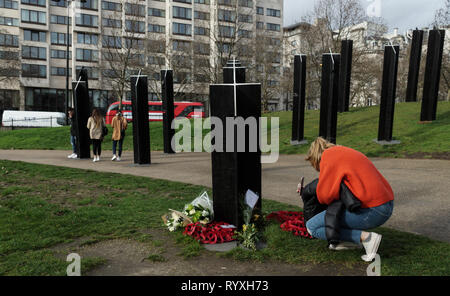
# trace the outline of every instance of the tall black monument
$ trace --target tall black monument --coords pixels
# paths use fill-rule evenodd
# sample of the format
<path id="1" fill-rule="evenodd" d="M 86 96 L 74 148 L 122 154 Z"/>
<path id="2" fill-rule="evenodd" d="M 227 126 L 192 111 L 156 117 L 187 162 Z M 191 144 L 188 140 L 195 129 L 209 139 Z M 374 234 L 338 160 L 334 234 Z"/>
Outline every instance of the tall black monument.
<path id="1" fill-rule="evenodd" d="M 406 102 L 417 102 L 417 93 L 419 74 L 421 59 L 423 39 L 424 31 L 420 30 L 414 30 L 413 35 L 410 52 L 410 58 L 408 78 L 406 94 Z"/>
<path id="2" fill-rule="evenodd" d="M 445 36 L 445 30 L 429 30 L 428 47 L 423 92 L 421 115 L 421 121 L 432 121 L 436 120 L 436 116 L 439 90 L 440 78 L 442 62 L 443 49 Z"/>
<path id="3" fill-rule="evenodd" d="M 73 81 L 72 84 L 75 117 L 76 123 L 76 134 L 77 142 L 76 140 L 77 152 L 78 158 L 82 159 L 86 159 L 90 158 L 90 138 L 89 131 L 87 127 L 87 122 L 90 116 L 90 108 L 89 91 L 87 85 L 87 81 L 82 81 L 82 75 L 78 81 Z"/>
<path id="4" fill-rule="evenodd" d="M 224 68 L 223 66 L 223 81 L 225 84 L 234 83 L 234 82 L 239 83 L 245 83 L 246 79 L 246 68 L 241 65 L 240 61 L 236 60 L 229 60 Z"/>
<path id="5" fill-rule="evenodd" d="M 338 112 L 349 112 L 350 94 L 351 75 L 352 65 L 353 40 L 343 40 L 341 44 L 341 60 L 340 64 L 339 85 L 338 108 Z"/>
<path id="6" fill-rule="evenodd" d="M 148 101 L 148 83 L 147 76 L 133 75 L 131 78 L 131 92 L 132 106 L 133 130 L 134 164 L 146 165 L 151 163 L 150 146 L 149 120 Z"/>
<path id="7" fill-rule="evenodd" d="M 397 78 L 399 55 L 400 50 L 399 46 L 385 46 L 382 84 L 381 96 L 380 111 L 378 138 L 378 142 L 383 143 L 389 143 L 395 144 L 399 142 L 395 141 L 392 141 L 394 115 L 394 111 L 396 95 Z"/>
<path id="8" fill-rule="evenodd" d="M 175 131 L 172 127 L 172 123 L 174 119 L 174 101 L 173 78 L 173 70 L 161 70 L 162 101 L 163 121 L 163 131 L 164 149 L 164 153 L 172 154 L 175 153 L 174 149 L 172 147 L 172 140 L 175 134 Z"/>
<path id="9" fill-rule="evenodd" d="M 294 58 L 294 78 L 293 101 L 292 131 L 291 144 L 294 145 L 306 144 L 308 142 L 304 138 L 304 131 L 305 109 L 305 100 L 306 78 L 306 69 L 307 55 L 296 55 Z"/>
<path id="10" fill-rule="evenodd" d="M 261 116 L 261 84 L 220 84 L 210 86 L 210 96 L 211 116 L 221 119 L 223 128 L 223 152 L 215 151 L 211 152 L 212 168 L 213 200 L 215 220 L 229 223 L 239 227 L 243 224 L 242 212 L 240 206 L 240 201 L 249 189 L 258 194 L 260 198 L 254 208 L 261 209 L 261 152 L 259 148 L 259 137 L 254 135 L 259 135 L 259 120 Z M 250 125 L 240 124 L 226 124 L 230 120 L 254 122 Z M 238 136 L 240 131 L 245 131 L 243 136 Z M 237 149 L 241 146 L 246 147 L 242 151 Z M 217 128 L 212 125 L 212 129 Z"/>
<path id="11" fill-rule="evenodd" d="M 322 64 L 322 81 L 320 107 L 320 119 L 319 136 L 326 139 L 332 143 L 336 143 L 337 121 L 338 98 L 340 63 L 340 54 L 333 54 L 324 54 Z"/>

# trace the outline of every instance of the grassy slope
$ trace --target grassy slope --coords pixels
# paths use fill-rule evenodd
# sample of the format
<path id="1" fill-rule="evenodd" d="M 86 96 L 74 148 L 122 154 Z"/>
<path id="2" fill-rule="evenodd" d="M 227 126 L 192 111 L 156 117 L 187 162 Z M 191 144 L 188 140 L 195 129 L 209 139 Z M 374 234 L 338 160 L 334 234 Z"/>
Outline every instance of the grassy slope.
<path id="1" fill-rule="evenodd" d="M 372 157 L 378 156 L 387 157 L 404 157 L 408 154 L 419 152 L 431 153 L 436 152 L 450 152 L 450 102 L 439 102 L 437 120 L 429 124 L 419 124 L 421 103 L 402 103 L 396 104 L 393 135 L 394 139 L 402 141 L 400 145 L 382 146 L 372 142 L 377 138 L 378 130 L 379 106 L 353 109 L 349 112 L 338 115 L 337 143 L 354 148 Z M 69 132 L 67 127 L 61 128 L 48 128 L 8 131 L 0 132 L 0 149 L 62 149 L 67 150 L 71 149 L 69 138 Z M 266 116 L 280 118 L 280 152 L 284 154 L 306 153 L 309 145 L 295 146 L 290 146 L 292 112 L 287 112 L 268 113 Z M 319 123 L 319 111 L 307 111 L 305 117 L 305 138 L 310 142 L 318 135 Z M 162 122 L 155 122 L 150 124 L 151 136 L 151 149 L 154 151 L 163 149 L 162 129 Z M 124 145 L 124 150 L 132 150 L 132 130 L 131 125 L 128 130 Z M 104 142 L 103 149 L 111 150 L 111 130 Z"/>
<path id="2" fill-rule="evenodd" d="M 51 248 L 62 243 L 67 243 L 81 237 L 89 237 L 91 243 L 116 238 L 128 238 L 147 244 L 150 249 L 159 249 L 148 257 L 164 261 L 164 247 L 157 238 L 146 233 L 147 229 L 162 228 L 160 217 L 170 209 L 180 209 L 205 189 L 199 186 L 133 176 L 41 165 L 7 161 L 0 161 L 0 275 L 64 275 L 68 263 L 57 257 Z M 450 244 L 436 241 L 420 236 L 384 228 L 375 230 L 383 234 L 383 241 L 379 250 L 382 260 L 382 275 L 450 275 Z M 237 249 L 224 255 L 239 260 L 278 260 L 291 263 L 321 263 L 332 262 L 346 266 L 363 267 L 368 266 L 360 260 L 362 251 L 352 251 L 334 252 L 327 250 L 325 241 L 302 239 L 282 231 L 277 223 L 271 223 L 265 233 L 269 245 L 265 250 L 255 252 Z M 188 237 L 183 236 L 181 230 L 172 234 L 174 239 L 183 247 L 182 256 L 189 257 L 197 255 L 204 250 L 197 242 Z M 278 210 L 299 210 L 299 208 L 268 200 L 263 200 L 263 211 L 267 213 Z M 86 271 L 105 262 L 103 258 L 84 258 L 82 270 Z"/>

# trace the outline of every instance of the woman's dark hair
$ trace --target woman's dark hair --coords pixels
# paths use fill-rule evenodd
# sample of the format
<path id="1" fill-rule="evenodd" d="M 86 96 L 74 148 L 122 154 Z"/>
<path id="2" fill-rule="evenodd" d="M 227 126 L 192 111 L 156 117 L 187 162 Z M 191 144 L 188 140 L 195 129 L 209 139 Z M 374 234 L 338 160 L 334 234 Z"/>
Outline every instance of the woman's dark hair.
<path id="1" fill-rule="evenodd" d="M 92 112 L 92 115 L 91 115 L 94 120 L 94 121 L 96 125 L 96 127 L 99 127 L 101 125 L 102 121 L 102 116 L 100 112 L 97 108 L 94 108 Z"/>

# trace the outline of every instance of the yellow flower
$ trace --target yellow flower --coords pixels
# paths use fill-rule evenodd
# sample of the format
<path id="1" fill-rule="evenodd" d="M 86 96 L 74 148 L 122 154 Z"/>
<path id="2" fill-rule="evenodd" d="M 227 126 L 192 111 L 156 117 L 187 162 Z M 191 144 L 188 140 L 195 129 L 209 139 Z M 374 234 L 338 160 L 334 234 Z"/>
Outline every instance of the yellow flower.
<path id="1" fill-rule="evenodd" d="M 243 231 L 245 232 L 247 230 L 247 226 L 245 223 L 243 226 Z"/>

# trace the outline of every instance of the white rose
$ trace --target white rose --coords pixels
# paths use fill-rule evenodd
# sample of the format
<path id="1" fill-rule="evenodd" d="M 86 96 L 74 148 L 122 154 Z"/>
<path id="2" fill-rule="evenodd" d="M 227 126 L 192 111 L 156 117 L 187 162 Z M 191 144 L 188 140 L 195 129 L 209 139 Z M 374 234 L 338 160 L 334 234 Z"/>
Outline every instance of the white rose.
<path id="1" fill-rule="evenodd" d="M 205 210 L 202 212 L 202 216 L 205 216 L 203 217 L 209 216 L 209 212 Z"/>
<path id="2" fill-rule="evenodd" d="M 196 211 L 194 210 L 196 209 L 192 209 L 189 213 L 190 215 L 194 215 Z"/>

